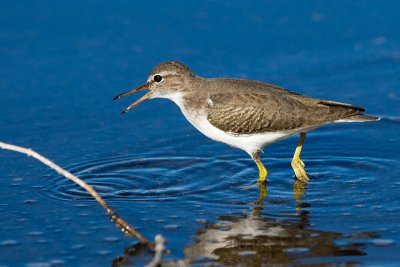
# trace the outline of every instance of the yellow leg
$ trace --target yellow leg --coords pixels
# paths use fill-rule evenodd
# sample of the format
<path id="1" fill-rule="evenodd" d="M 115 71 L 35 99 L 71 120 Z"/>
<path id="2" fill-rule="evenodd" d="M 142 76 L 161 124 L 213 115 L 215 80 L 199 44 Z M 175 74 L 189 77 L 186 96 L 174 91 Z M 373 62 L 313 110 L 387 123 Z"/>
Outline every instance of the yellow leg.
<path id="1" fill-rule="evenodd" d="M 306 135 L 304 132 L 300 134 L 300 138 L 297 146 L 292 160 L 291 165 L 295 173 L 296 177 L 300 180 L 304 182 L 308 182 L 309 180 L 309 178 L 304 168 L 305 168 L 305 164 L 304 163 L 300 158 L 300 156 L 302 148 Z"/>
<path id="2" fill-rule="evenodd" d="M 258 168 L 259 172 L 259 177 L 258 182 L 259 184 L 264 183 L 265 183 L 267 175 L 268 175 L 268 171 L 267 170 L 262 163 L 259 157 L 259 153 L 255 153 L 252 157 L 256 164 Z"/>
<path id="3" fill-rule="evenodd" d="M 267 174 L 268 176 L 268 172 L 267 170 L 264 166 L 261 161 L 257 160 L 256 163 L 259 170 L 259 176 L 258 183 L 264 183 L 266 180 Z"/>

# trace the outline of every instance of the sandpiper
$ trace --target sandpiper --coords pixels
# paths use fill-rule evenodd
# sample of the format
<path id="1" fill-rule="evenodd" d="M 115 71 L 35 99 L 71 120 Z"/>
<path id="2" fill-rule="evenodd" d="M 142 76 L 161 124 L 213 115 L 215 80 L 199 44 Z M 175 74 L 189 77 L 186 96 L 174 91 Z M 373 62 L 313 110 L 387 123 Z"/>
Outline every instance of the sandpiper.
<path id="1" fill-rule="evenodd" d="M 307 132 L 328 123 L 343 122 L 355 122 L 376 121 L 380 118 L 363 114 L 365 109 L 354 105 L 338 102 L 307 97 L 271 84 L 257 81 L 225 78 L 203 78 L 196 75 L 185 65 L 179 62 L 168 62 L 157 65 L 151 72 L 146 83 L 134 89 L 116 96 L 114 101 L 137 92 L 147 89 L 150 91 L 121 112 L 125 113 L 145 100 L 156 98 L 165 98 L 171 100 L 177 104 L 188 121 L 198 130 L 209 138 L 243 150 L 249 154 L 255 162 L 259 171 L 258 183 L 265 183 L 268 173 L 260 159 L 260 153 L 265 146 L 293 135 L 299 133 L 300 138 L 292 160 L 291 165 L 297 178 L 302 181 L 307 182 L 309 178 L 305 170 L 305 165 L 300 158 L 301 151 Z"/>

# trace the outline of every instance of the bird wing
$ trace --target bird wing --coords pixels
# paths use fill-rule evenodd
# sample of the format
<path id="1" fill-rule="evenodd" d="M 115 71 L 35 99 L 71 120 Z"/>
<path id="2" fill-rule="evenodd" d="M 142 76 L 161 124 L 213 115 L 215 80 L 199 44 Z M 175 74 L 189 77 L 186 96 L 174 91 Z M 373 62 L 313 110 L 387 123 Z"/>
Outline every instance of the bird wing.
<path id="1" fill-rule="evenodd" d="M 207 102 L 207 117 L 209 122 L 214 126 L 224 131 L 236 134 L 250 134 L 270 132 L 285 131 L 316 126 L 328 122 L 337 120 L 360 113 L 363 109 L 348 104 L 311 98 L 278 88 L 281 90 L 266 90 L 262 93 L 256 92 L 233 93 L 229 92 L 218 94 L 210 95 Z"/>

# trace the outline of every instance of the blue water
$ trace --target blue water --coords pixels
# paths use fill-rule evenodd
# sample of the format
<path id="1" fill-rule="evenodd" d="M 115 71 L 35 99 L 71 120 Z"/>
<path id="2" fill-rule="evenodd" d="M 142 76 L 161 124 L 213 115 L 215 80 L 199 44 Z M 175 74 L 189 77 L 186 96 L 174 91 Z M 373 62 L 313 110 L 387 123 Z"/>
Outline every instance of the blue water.
<path id="1" fill-rule="evenodd" d="M 395 266 L 400 262 L 400 47 L 400 1 L 261 1 L 249 3 L 238 1 L 114 1 L 106 3 L 95 1 L 0 1 L 0 140 L 35 149 L 91 184 L 120 215 L 151 240 L 158 232 L 165 236 L 170 253 L 163 258 L 167 264 L 259 266 L 265 264 L 330 266 L 334 265 Z M 198 133 L 184 118 L 174 103 L 163 100 L 147 101 L 122 117 L 119 112 L 137 98 L 111 102 L 114 96 L 143 83 L 153 66 L 166 60 L 180 60 L 202 77 L 233 77 L 267 81 L 310 96 L 345 102 L 365 107 L 369 114 L 382 116 L 381 122 L 325 126 L 308 134 L 302 156 L 311 179 L 308 185 L 296 184 L 290 163 L 297 139 L 291 138 L 267 147 L 262 155 L 269 172 L 266 199 L 259 200 L 258 188 L 242 189 L 257 179 L 257 168 L 245 153 L 210 140 Z M 152 257 L 148 251 L 132 257 L 125 249 L 136 243 L 114 227 L 99 205 L 80 188 L 34 160 L 19 154 L 1 150 L 0 158 L 0 266 L 108 266 L 117 261 L 126 266 L 142 266 Z"/>

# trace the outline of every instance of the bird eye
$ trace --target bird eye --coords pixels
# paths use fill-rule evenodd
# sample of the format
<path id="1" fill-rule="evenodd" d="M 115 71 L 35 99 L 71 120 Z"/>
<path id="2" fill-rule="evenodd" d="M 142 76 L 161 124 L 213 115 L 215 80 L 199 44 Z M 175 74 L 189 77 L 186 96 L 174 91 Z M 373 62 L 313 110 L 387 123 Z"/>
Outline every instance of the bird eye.
<path id="1" fill-rule="evenodd" d="M 163 77 L 160 75 L 155 75 L 153 78 L 156 83 L 158 83 L 162 81 Z"/>

